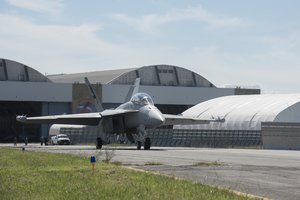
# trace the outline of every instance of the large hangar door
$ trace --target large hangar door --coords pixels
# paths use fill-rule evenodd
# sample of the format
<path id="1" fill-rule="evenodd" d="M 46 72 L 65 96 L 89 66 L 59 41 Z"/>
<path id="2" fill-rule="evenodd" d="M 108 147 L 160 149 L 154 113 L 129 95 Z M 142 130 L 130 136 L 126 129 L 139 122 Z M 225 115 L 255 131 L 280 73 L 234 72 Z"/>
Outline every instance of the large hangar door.
<path id="1" fill-rule="evenodd" d="M 13 142 L 14 137 L 17 137 L 18 142 L 23 142 L 26 136 L 30 142 L 35 142 L 39 141 L 40 133 L 40 125 L 28 124 L 24 125 L 16 121 L 16 115 L 20 115 L 25 114 L 28 116 L 39 116 L 41 113 L 41 103 L 37 102 L 14 102 L 0 101 L 0 142 Z"/>
<path id="2" fill-rule="evenodd" d="M 189 108 L 189 106 L 187 105 L 167 105 L 158 104 L 154 105 L 163 113 L 166 114 L 173 114 L 175 115 L 180 114 Z"/>

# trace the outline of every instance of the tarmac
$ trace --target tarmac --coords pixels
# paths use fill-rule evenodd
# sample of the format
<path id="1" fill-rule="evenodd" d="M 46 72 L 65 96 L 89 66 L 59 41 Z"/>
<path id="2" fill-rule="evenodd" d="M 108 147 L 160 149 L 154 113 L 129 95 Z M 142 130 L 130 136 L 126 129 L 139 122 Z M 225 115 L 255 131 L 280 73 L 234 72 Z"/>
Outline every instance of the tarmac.
<path id="1" fill-rule="evenodd" d="M 101 151 L 102 159 L 105 159 L 105 152 L 113 154 L 110 162 L 118 162 L 131 167 L 144 170 L 157 172 L 162 174 L 169 175 L 202 183 L 224 187 L 232 190 L 267 198 L 293 200 L 300 199 L 300 151 L 267 150 L 255 149 L 219 149 L 197 148 L 173 147 L 152 147 L 151 150 L 138 150 L 133 146 L 127 146 L 113 147 L 105 146 Z M 100 150 L 96 150 L 94 146 L 71 145 L 69 146 L 41 146 L 38 144 L 30 144 L 24 148 L 27 150 L 44 151 L 58 153 L 72 154 L 88 156 L 98 154 Z M 0 144 L 0 146 L 14 146 L 11 144 Z M 19 145 L 15 148 L 21 148 L 25 145 Z"/>

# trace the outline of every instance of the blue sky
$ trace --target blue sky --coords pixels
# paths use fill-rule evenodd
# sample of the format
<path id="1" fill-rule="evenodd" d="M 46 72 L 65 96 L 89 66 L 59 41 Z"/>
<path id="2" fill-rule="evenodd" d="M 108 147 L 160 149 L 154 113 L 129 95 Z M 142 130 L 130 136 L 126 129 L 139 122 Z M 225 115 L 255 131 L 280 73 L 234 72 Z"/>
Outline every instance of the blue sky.
<path id="1" fill-rule="evenodd" d="M 0 57 L 18 61 L 34 68 L 44 74 L 71 73 L 89 71 L 137 67 L 156 64 L 169 64 L 184 67 L 196 72 L 209 80 L 219 87 L 231 85 L 236 86 L 243 86 L 260 87 L 264 93 L 300 93 L 300 1 L 294 0 L 253 0 L 249 1 L 231 0 L 222 1 L 180 0 L 146 0 L 142 1 L 134 0 L 129 1 L 119 0 L 104 1 L 98 0 L 81 1 L 73 0 L 0 0 Z"/>

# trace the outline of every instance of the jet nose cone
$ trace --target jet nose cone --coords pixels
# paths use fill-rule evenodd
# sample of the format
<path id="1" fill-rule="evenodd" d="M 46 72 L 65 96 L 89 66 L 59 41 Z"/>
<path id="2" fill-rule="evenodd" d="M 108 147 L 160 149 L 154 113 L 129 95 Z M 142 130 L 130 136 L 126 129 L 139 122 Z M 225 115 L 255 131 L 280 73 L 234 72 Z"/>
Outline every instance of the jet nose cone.
<path id="1" fill-rule="evenodd" d="M 165 119 L 162 114 L 156 111 L 151 111 L 149 114 L 149 125 L 155 127 L 163 125 L 165 123 Z"/>

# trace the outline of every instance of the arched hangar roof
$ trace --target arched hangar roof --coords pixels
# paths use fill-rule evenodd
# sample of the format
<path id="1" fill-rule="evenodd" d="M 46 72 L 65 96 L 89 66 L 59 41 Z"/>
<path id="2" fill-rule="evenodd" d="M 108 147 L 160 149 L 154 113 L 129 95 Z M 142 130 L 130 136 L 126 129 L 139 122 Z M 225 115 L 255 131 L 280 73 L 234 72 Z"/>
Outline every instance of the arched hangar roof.
<path id="1" fill-rule="evenodd" d="M 0 81 L 19 81 L 38 82 L 49 82 L 50 80 L 42 74 L 36 70 L 23 64 L 19 63 L 18 62 L 6 59 L 1 59 L 0 57 Z"/>
<path id="2" fill-rule="evenodd" d="M 213 118 L 224 118 L 225 122 L 221 123 L 219 122 L 215 122 L 205 125 L 182 125 L 174 126 L 174 128 L 183 129 L 199 129 L 234 130 L 261 130 L 261 122 L 300 122 L 300 94 L 266 94 L 264 95 L 247 95 L 227 96 L 213 99 L 199 104 L 189 109 L 182 113 L 185 116 L 199 117 L 204 119 Z"/>
<path id="3" fill-rule="evenodd" d="M 84 77 L 88 77 L 91 83 L 114 84 L 120 84 L 131 85 L 137 77 L 141 77 L 141 85 L 160 86 L 173 86 L 196 87 L 215 87 L 212 83 L 200 75 L 187 69 L 175 66 L 169 65 L 152 65 L 138 68 L 125 69 L 115 70 L 102 71 L 90 72 L 71 74 L 67 74 L 51 75 L 47 77 L 54 82 L 80 83 L 84 82 Z"/>

